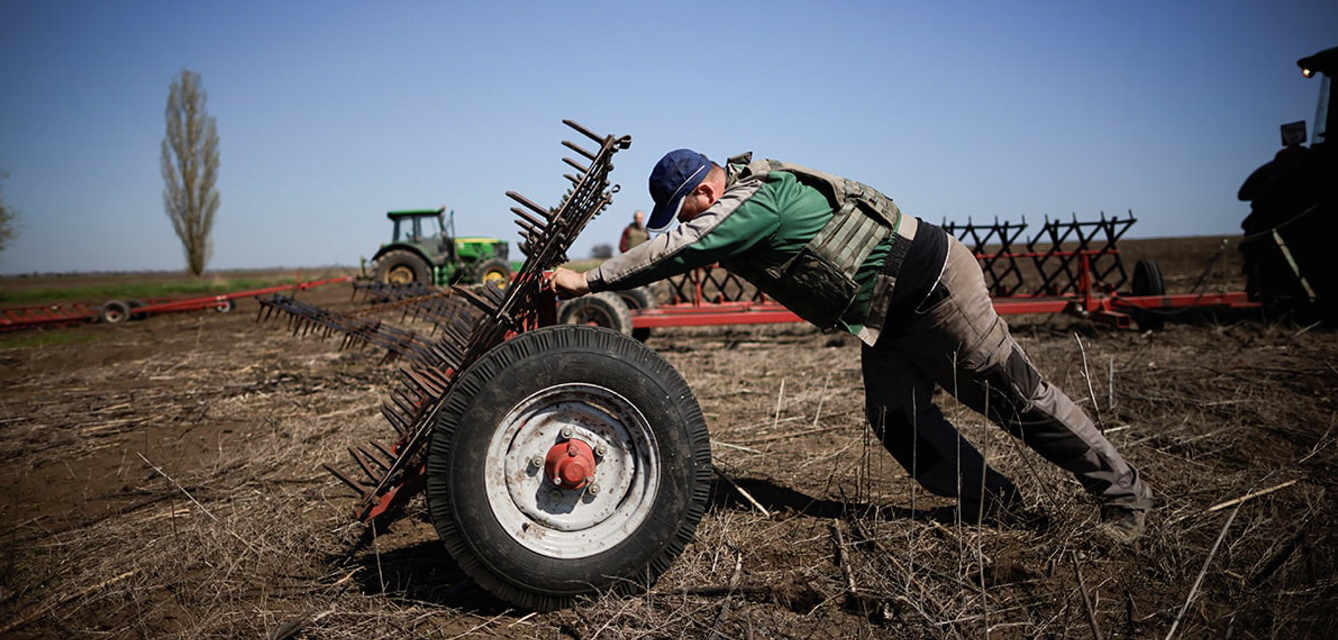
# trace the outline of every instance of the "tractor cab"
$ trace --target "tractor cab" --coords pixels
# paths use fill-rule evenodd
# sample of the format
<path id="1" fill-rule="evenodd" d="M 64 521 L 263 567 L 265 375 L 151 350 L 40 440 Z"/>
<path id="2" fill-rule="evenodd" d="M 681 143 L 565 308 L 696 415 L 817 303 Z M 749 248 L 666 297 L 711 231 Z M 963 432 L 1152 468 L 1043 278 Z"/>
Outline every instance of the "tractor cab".
<path id="1" fill-rule="evenodd" d="M 453 253 L 453 211 L 447 216 L 445 207 L 437 209 L 387 211 L 387 216 L 393 223 L 393 233 L 391 244 L 406 244 L 418 246 L 422 249 L 424 254 L 431 256 L 442 254 L 450 257 Z"/>
<path id="2" fill-rule="evenodd" d="M 1338 111 L 1331 106 L 1331 82 L 1338 69 L 1338 46 L 1297 60 L 1304 78 L 1320 76 L 1318 104 L 1309 148 L 1306 144 L 1306 123 L 1302 120 L 1281 125 L 1282 149 L 1250 175 L 1238 190 L 1238 199 L 1251 203 L 1251 212 L 1242 223 L 1244 237 L 1240 244 L 1249 295 L 1280 312 L 1293 312 L 1303 319 L 1320 319 L 1338 324 L 1338 274 L 1329 263 L 1333 237 L 1338 234 L 1338 152 L 1327 137 L 1338 125 Z"/>
<path id="3" fill-rule="evenodd" d="M 1332 78 L 1338 71 L 1338 46 L 1301 59 L 1297 63 L 1305 77 L 1309 78 L 1320 74 L 1319 98 L 1314 125 L 1315 129 L 1311 143 L 1312 148 L 1327 144 L 1327 132 L 1338 126 L 1338 110 L 1331 109 L 1330 95 Z"/>
<path id="4" fill-rule="evenodd" d="M 454 212 L 443 208 L 388 211 L 386 217 L 394 223 L 391 242 L 381 245 L 373 259 L 376 264 L 375 280 L 396 285 L 415 283 L 431 286 L 485 282 L 502 283 L 510 279 L 512 269 L 508 259 L 508 243 L 495 238 L 458 238 L 454 232 Z"/>

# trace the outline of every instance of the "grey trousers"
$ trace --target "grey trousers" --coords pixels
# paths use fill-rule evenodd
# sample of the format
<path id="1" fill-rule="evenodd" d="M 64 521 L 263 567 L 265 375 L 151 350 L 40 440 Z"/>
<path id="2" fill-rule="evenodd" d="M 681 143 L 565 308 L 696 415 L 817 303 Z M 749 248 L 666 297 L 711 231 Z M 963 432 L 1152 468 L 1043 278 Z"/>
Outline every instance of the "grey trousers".
<path id="1" fill-rule="evenodd" d="M 920 484 L 934 494 L 963 500 L 1009 504 L 1018 501 L 1017 489 L 1010 480 L 992 468 L 931 401 L 936 383 L 970 408 L 988 417 L 1048 460 L 1073 474 L 1084 488 L 1103 503 L 1147 510 L 1152 505 L 1151 495 L 1139 476 L 1073 401 L 1041 375 L 1010 334 L 1007 325 L 994 310 L 979 264 L 968 248 L 950 236 L 947 263 L 937 289 L 917 308 L 888 319 L 887 328 L 874 346 L 863 346 L 862 363 L 868 421 L 887 449 Z"/>

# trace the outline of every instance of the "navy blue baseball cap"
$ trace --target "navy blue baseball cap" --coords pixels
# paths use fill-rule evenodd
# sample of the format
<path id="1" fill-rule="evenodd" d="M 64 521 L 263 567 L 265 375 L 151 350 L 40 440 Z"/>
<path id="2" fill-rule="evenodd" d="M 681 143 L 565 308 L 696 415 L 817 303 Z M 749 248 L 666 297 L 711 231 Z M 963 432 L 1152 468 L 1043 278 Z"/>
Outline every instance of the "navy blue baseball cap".
<path id="1" fill-rule="evenodd" d="M 689 149 L 678 149 L 667 153 L 656 165 L 649 176 L 649 191 L 655 204 L 646 227 L 649 231 L 658 233 L 667 228 L 677 216 L 681 208 L 683 197 L 697 187 L 709 173 L 712 163 L 706 156 Z"/>

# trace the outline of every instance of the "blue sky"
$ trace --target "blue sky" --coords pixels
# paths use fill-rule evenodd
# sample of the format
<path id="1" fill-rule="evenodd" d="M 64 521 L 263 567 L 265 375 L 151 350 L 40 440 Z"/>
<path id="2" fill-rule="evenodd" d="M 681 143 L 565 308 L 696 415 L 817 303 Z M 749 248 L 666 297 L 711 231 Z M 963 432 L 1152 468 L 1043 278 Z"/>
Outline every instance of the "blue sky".
<path id="1" fill-rule="evenodd" d="M 1234 235 L 1248 207 L 1234 198 L 1243 179 L 1279 148 L 1278 124 L 1313 119 L 1318 81 L 1302 79 L 1294 60 L 1338 43 L 1338 1 L 926 2 L 875 1 L 678 3 L 598 2 L 195 2 L 8 0 L 0 3 L 0 163 L 11 175 L 0 186 L 5 203 L 20 211 L 19 235 L 0 256 L 0 273 L 183 269 L 185 259 L 162 206 L 159 155 L 168 85 L 183 68 L 200 73 L 221 138 L 220 197 L 210 269 L 355 265 L 390 237 L 387 210 L 444 206 L 455 211 L 458 233 L 517 239 L 506 191 L 514 190 L 547 207 L 558 203 L 566 186 L 561 140 L 576 137 L 560 120 L 571 118 L 598 132 L 633 136 L 632 148 L 616 155 L 614 178 L 624 189 L 572 247 L 571 257 L 587 257 L 594 244 L 613 243 L 634 209 L 650 207 L 645 175 L 663 152 L 686 145 L 717 159 L 747 150 L 863 180 L 891 195 L 906 211 L 933 221 L 1041 220 L 1132 212 L 1138 220 L 1128 236 Z"/>

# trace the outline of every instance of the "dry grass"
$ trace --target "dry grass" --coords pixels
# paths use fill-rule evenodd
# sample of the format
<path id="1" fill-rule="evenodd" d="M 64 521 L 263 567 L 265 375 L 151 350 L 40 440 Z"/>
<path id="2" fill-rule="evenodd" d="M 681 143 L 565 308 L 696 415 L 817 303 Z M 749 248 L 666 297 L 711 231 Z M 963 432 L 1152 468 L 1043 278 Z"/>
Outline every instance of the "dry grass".
<path id="1" fill-rule="evenodd" d="M 399 518 L 374 528 L 351 521 L 348 492 L 318 469 L 321 463 L 343 461 L 342 447 L 390 434 L 376 411 L 391 382 L 391 370 L 372 352 L 336 353 L 333 345 L 298 339 L 244 317 L 191 316 L 107 328 L 95 356 L 83 345 L 5 350 L 0 446 L 6 497 L 1 505 L 0 636 L 19 638 L 671 638 L 1329 638 L 1338 633 L 1334 500 L 1338 340 L 1331 331 L 1249 323 L 1173 325 L 1157 335 L 1096 330 L 1061 319 L 1019 323 L 1015 332 L 1043 371 L 1084 405 L 1160 494 L 1148 535 L 1135 546 L 1111 546 L 1095 530 L 1097 511 L 1073 481 L 980 418 L 945 400 L 945 409 L 994 464 L 1015 478 L 1045 522 L 1031 526 L 969 526 L 933 516 L 949 503 L 918 490 L 865 428 L 857 349 L 851 339 L 794 327 L 665 331 L 650 340 L 695 388 L 711 428 L 720 480 L 694 543 L 645 596 L 591 598 L 570 610 L 538 615 L 511 610 L 473 587 L 442 552 L 420 497 Z"/>

